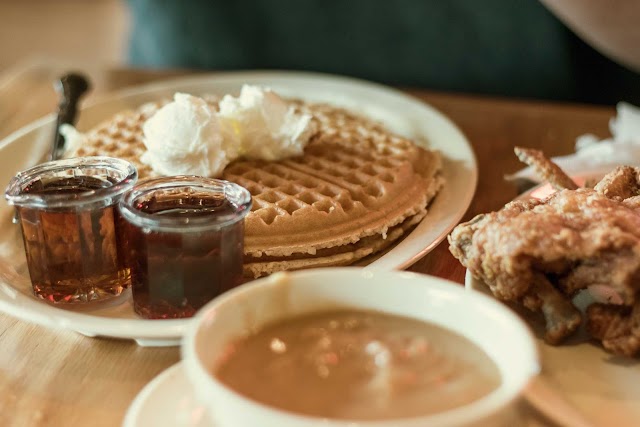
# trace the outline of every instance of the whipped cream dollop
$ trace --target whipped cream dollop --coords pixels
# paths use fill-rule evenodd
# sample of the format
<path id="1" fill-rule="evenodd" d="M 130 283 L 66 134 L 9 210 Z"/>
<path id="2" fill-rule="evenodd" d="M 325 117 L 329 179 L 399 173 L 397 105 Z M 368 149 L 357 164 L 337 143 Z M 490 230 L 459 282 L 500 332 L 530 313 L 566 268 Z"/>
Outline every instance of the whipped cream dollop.
<path id="1" fill-rule="evenodd" d="M 226 135 L 226 126 L 204 99 L 182 93 L 175 93 L 173 102 L 163 106 L 143 124 L 144 142 L 147 150 L 141 157 L 141 162 L 150 165 L 155 172 L 164 175 L 190 174 L 205 176 L 218 176 L 230 162 L 238 157 L 238 145 L 232 133 Z"/>
<path id="2" fill-rule="evenodd" d="M 311 116 L 307 114 L 299 114 L 272 90 L 244 85 L 238 98 L 227 94 L 219 103 L 219 111 L 215 111 L 203 98 L 176 92 L 173 102 L 164 106 L 145 122 L 143 128 L 146 151 L 141 158 L 142 162 L 149 165 L 155 172 L 165 175 L 190 174 L 213 177 L 219 176 L 228 164 L 240 157 L 272 161 L 302 154 L 313 132 Z"/>
<path id="3" fill-rule="evenodd" d="M 247 158 L 260 159 L 271 161 L 302 154 L 312 132 L 311 115 L 296 114 L 295 109 L 289 105 L 273 91 L 254 86 L 244 85 L 238 98 L 227 94 L 219 103 L 219 115 L 221 119 L 229 124 L 239 142 L 239 149 L 240 155 Z"/>

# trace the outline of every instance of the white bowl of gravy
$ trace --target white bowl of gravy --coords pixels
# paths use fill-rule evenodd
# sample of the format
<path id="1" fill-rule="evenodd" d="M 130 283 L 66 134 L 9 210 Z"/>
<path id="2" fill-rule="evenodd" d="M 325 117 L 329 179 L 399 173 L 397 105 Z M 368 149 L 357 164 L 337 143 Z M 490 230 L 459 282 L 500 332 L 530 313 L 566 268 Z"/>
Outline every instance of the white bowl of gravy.
<path id="1" fill-rule="evenodd" d="M 182 352 L 187 374 L 199 400 L 204 404 L 216 427 L 369 427 L 492 426 L 505 425 L 505 416 L 528 383 L 539 371 L 537 350 L 529 329 L 515 314 L 498 302 L 479 293 L 467 291 L 460 285 L 433 277 L 404 272 L 386 272 L 356 268 L 328 268 L 276 274 L 229 291 L 210 302 L 198 313 L 183 341 Z"/>

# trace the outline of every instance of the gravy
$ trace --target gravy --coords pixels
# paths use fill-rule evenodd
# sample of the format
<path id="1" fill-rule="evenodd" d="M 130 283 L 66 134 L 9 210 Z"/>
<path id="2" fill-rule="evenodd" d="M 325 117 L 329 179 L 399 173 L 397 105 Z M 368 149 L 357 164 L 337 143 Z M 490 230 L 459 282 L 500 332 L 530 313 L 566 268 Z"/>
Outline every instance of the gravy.
<path id="1" fill-rule="evenodd" d="M 498 368 L 484 352 L 469 340 L 437 325 L 408 318 L 371 311 L 342 310 L 310 314 L 278 322 L 230 345 L 223 359 L 219 361 L 215 374 L 222 382 L 242 395 L 273 407 L 301 414 L 332 418 L 360 420 L 377 420 L 428 415 L 467 404 L 486 395 L 499 386 L 501 380 Z"/>

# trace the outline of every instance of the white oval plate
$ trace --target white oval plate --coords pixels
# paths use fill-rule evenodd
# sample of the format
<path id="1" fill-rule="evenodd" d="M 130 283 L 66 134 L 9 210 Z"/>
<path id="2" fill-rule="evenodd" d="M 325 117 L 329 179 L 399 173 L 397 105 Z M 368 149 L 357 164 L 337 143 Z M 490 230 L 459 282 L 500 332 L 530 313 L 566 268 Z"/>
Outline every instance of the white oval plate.
<path id="1" fill-rule="evenodd" d="M 640 417 L 640 406 L 638 402 L 640 395 L 640 361 L 636 359 L 626 359 L 609 354 L 598 345 L 590 341 L 585 331 L 580 331 L 565 344 L 554 346 L 546 344 L 540 334 L 536 334 L 542 365 L 541 376 L 547 386 L 564 399 L 584 418 L 590 421 L 592 426 L 636 426 Z M 527 399 L 538 409 L 560 425 L 569 425 L 557 417 L 563 414 L 557 411 L 558 399 L 541 396 L 531 396 L 526 392 Z M 490 295 L 490 291 L 484 283 L 476 279 L 467 271 L 465 278 L 465 287 Z"/>
<path id="2" fill-rule="evenodd" d="M 617 357 L 608 353 L 600 346 L 590 341 L 585 329 L 581 329 L 564 344 L 556 346 L 548 345 L 542 338 L 543 328 L 540 322 L 530 322 L 534 317 L 524 309 L 517 311 L 528 320 L 535 330 L 542 363 L 542 379 L 547 387 L 560 397 L 552 396 L 525 394 L 530 403 L 560 425 L 571 425 L 566 418 L 561 418 L 567 412 L 558 410 L 558 405 L 566 406 L 560 400 L 565 399 L 570 406 L 570 412 L 574 409 L 593 426 L 636 426 L 640 417 L 640 406 L 638 402 L 640 395 L 640 360 Z M 491 291 L 483 282 L 477 279 L 467 270 L 465 277 L 465 287 L 492 296 Z M 586 171 L 573 178 L 581 185 L 586 180 L 599 179 L 612 169 L 595 168 L 594 170 Z M 544 184 L 533 188 L 516 199 L 521 199 L 529 197 L 541 198 L 553 192 L 549 184 Z M 585 293 L 581 293 L 574 300 L 574 304 L 583 310 L 591 300 Z"/>
<path id="3" fill-rule="evenodd" d="M 381 121 L 389 128 L 443 154 L 445 186 L 433 203 L 426 218 L 402 241 L 369 266 L 386 270 L 406 268 L 435 247 L 459 221 L 471 202 L 477 182 L 477 165 L 472 149 L 465 137 L 451 121 L 432 107 L 395 89 L 355 79 L 312 73 L 288 72 L 236 72 L 211 74 L 171 80 L 136 87 L 117 92 L 83 109 L 78 127 L 82 132 L 123 110 L 133 109 L 146 102 L 170 97 L 177 91 L 199 94 L 216 94 L 237 93 L 243 84 L 268 86 L 285 96 L 342 106 Z M 72 311 L 44 304 L 31 295 L 22 249 L 16 250 L 16 227 L 10 223 L 11 209 L 2 198 L 0 202 L 0 262 L 4 267 L 0 265 L 0 309 L 18 318 L 48 326 L 70 329 L 84 334 L 136 339 L 140 345 L 166 345 L 178 343 L 188 320 L 145 320 L 136 318 L 129 304 L 87 312 Z M 38 163 L 45 157 L 54 131 L 54 118 L 51 114 L 14 133 L 0 142 L 0 183 L 7 183 L 16 172 Z"/>

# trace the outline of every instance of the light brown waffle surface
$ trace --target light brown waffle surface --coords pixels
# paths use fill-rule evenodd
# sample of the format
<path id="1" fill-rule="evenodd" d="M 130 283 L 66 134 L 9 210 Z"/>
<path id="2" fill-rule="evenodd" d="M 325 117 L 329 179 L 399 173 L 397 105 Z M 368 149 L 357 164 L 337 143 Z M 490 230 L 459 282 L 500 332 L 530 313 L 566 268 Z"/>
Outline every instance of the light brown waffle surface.
<path id="1" fill-rule="evenodd" d="M 258 277 L 275 271 L 333 265 L 346 265 L 384 249 L 403 235 L 426 215 L 428 205 L 444 183 L 440 175 L 441 161 L 438 153 L 422 149 L 409 140 L 392 134 L 377 123 L 336 107 L 322 104 L 309 104 L 293 101 L 299 110 L 312 115 L 316 130 L 302 156 L 275 162 L 239 160 L 229 165 L 223 173 L 223 178 L 240 184 L 251 192 L 253 204 L 251 213 L 245 219 L 245 272 L 251 276 Z M 138 160 L 144 152 L 142 125 L 160 107 L 161 103 L 144 105 L 136 111 L 123 112 L 89 132 L 88 143 L 69 154 L 74 156 L 107 155 L 126 159 L 137 165 L 141 179 L 155 175 L 152 169 Z"/>

